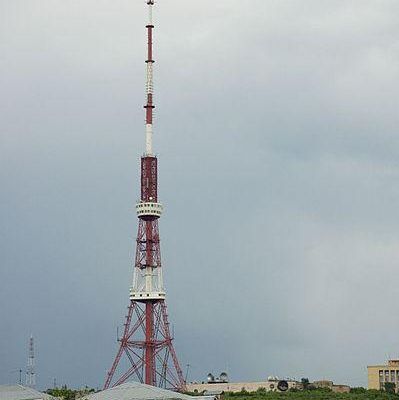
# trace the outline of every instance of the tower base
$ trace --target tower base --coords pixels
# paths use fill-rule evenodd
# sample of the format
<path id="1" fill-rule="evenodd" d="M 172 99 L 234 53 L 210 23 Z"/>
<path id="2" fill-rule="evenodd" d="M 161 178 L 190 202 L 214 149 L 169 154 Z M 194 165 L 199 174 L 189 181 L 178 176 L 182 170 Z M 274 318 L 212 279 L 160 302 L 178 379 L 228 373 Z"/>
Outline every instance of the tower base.
<path id="1" fill-rule="evenodd" d="M 129 305 L 122 339 L 117 338 L 120 344 L 117 354 L 105 382 L 104 389 L 116 386 L 125 382 L 133 376 L 140 382 L 155 386 L 176 390 L 184 390 L 185 384 L 183 374 L 174 350 L 169 325 L 166 305 L 164 300 L 145 301 L 141 302 L 132 300 Z"/>

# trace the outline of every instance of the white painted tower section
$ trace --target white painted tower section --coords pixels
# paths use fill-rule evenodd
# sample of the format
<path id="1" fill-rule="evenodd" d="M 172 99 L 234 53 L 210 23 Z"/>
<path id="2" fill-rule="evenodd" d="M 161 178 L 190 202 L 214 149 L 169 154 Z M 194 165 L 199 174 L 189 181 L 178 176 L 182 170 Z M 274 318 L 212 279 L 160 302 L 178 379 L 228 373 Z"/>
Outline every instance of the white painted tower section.
<path id="1" fill-rule="evenodd" d="M 149 124 L 146 124 L 146 155 L 153 155 L 152 150 L 152 143 L 153 129 L 153 125 Z"/>

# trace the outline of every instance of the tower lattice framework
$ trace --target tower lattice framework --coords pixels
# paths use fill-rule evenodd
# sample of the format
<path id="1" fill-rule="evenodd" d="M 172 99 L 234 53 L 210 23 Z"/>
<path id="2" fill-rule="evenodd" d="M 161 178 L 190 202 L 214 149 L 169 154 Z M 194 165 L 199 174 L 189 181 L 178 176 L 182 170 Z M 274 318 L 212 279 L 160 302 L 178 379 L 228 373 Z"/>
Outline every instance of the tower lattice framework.
<path id="1" fill-rule="evenodd" d="M 29 345 L 28 360 L 26 374 L 26 386 L 34 388 L 36 385 L 35 361 L 34 342 L 33 335 L 31 335 L 29 341 Z"/>
<path id="2" fill-rule="evenodd" d="M 152 11 L 154 4 L 154 0 L 147 0 L 149 12 L 149 21 L 147 25 L 148 51 L 146 63 L 147 67 L 147 81 L 146 85 L 147 101 L 145 106 L 146 112 L 146 151 L 141 160 L 141 200 L 136 206 L 139 223 L 136 244 L 136 253 L 132 286 L 130 290 L 130 302 L 124 325 L 122 338 L 118 338 L 119 348 L 111 368 L 108 372 L 104 386 L 105 389 L 122 383 L 133 377 L 144 383 L 155 386 L 183 390 L 185 385 L 184 378 L 173 346 L 165 300 L 166 295 L 163 283 L 158 222 L 163 210 L 162 205 L 158 200 L 158 164 L 152 150 L 153 114 L 154 105 L 153 100 L 153 32 Z"/>

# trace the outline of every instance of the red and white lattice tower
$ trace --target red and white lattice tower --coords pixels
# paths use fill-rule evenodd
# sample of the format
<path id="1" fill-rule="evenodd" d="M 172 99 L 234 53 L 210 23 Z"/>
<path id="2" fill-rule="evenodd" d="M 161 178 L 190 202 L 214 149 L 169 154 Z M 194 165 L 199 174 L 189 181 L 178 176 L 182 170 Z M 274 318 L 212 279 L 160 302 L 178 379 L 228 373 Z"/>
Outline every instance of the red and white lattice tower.
<path id="1" fill-rule="evenodd" d="M 119 340 L 119 349 L 111 368 L 107 375 L 104 388 L 118 385 L 133 377 L 144 383 L 155 386 L 180 390 L 184 389 L 185 381 L 172 342 L 165 300 L 166 295 L 163 283 L 158 224 L 158 220 L 162 213 L 162 206 L 158 199 L 157 174 L 157 159 L 152 150 L 153 118 L 154 103 L 153 98 L 153 31 L 152 12 L 155 0 L 146 0 L 149 11 L 149 21 L 146 27 L 148 36 L 147 75 L 146 90 L 147 94 L 146 113 L 146 151 L 141 160 L 141 200 L 136 206 L 137 213 L 139 220 L 136 254 L 132 286 L 130 290 L 130 303 L 124 326 L 123 335 Z"/>

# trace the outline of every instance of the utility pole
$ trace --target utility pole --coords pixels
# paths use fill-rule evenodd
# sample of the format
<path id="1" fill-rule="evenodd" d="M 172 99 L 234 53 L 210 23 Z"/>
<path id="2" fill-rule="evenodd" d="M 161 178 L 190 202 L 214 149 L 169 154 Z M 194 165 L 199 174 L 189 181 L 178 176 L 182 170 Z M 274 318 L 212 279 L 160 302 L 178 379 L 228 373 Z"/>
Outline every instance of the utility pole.
<path id="1" fill-rule="evenodd" d="M 187 384 L 188 380 L 188 376 L 189 370 L 191 366 L 190 364 L 186 364 L 186 368 L 187 366 L 186 370 L 185 381 Z"/>

